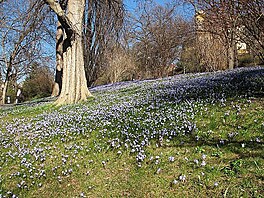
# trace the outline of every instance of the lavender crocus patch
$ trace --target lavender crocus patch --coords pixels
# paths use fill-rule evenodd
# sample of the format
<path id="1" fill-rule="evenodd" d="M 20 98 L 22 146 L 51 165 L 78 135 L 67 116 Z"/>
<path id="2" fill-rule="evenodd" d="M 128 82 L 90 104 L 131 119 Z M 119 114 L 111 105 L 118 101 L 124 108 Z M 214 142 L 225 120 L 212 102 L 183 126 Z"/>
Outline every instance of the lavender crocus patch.
<path id="1" fill-rule="evenodd" d="M 0 185 L 0 197 L 16 196 L 16 192 L 20 194 L 25 190 L 43 188 L 45 181 L 52 179 L 61 183 L 70 178 L 73 174 L 81 169 L 85 169 L 86 176 L 91 176 L 90 168 L 96 163 L 96 158 L 85 161 L 85 166 L 83 161 L 88 154 L 95 155 L 112 149 L 119 158 L 126 152 L 133 156 L 136 164 L 140 167 L 148 161 L 153 161 L 156 166 L 160 165 L 163 160 L 171 164 L 177 163 L 177 156 L 169 156 L 165 159 L 150 157 L 146 151 L 148 147 L 162 148 L 174 140 L 181 137 L 196 137 L 197 142 L 200 137 L 196 134 L 198 130 L 195 118 L 201 110 L 206 111 L 206 104 L 214 104 L 219 103 L 224 105 L 229 97 L 249 97 L 263 94 L 264 78 L 264 68 L 249 68 L 245 69 L 236 69 L 232 71 L 181 75 L 162 79 L 116 83 L 116 84 L 95 87 L 90 90 L 95 97 L 91 102 L 77 105 L 65 106 L 27 117 L 15 116 L 26 112 L 28 108 L 37 108 L 27 106 L 11 110 L 0 110 L 0 151 Z M 200 167 L 208 167 L 208 156 L 204 153 L 201 157 L 188 162 Z M 189 182 L 188 176 L 184 174 L 173 180 L 173 184 Z M 108 168 L 109 159 L 104 159 L 98 163 L 103 168 Z M 239 134 L 235 131 L 229 134 L 228 141 L 233 140 Z M 155 172 L 161 176 L 165 171 L 158 167 Z M 14 118 L 5 121 L 5 116 L 9 116 L 12 114 Z M 15 167 L 7 173 L 2 172 L 9 167 Z M 79 192 L 80 197 L 85 197 L 85 192 Z M 241 143 L 243 149 L 247 147 L 247 143 Z M 261 137 L 256 137 L 257 142 L 262 142 Z M 220 145 L 225 145 L 225 141 L 221 140 Z M 228 111 L 225 116 L 230 116 Z M 217 181 L 214 186 L 218 186 Z"/>

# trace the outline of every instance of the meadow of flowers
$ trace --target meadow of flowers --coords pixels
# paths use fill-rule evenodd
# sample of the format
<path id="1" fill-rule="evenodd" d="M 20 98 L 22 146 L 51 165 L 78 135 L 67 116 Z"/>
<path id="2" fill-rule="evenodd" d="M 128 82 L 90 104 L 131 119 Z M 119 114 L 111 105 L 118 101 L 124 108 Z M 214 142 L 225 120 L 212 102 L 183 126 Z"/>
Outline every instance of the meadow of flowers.
<path id="1" fill-rule="evenodd" d="M 196 193 L 209 193 L 209 196 L 216 195 L 227 196 L 233 186 L 232 195 L 259 196 L 263 193 L 263 157 L 260 153 L 263 148 L 264 114 L 263 107 L 252 106 L 256 100 L 263 105 L 264 87 L 264 69 L 260 67 L 237 69 L 231 71 L 180 75 L 161 79 L 125 82 L 91 88 L 94 97 L 81 104 L 57 107 L 50 103 L 41 103 L 37 105 L 23 105 L 0 111 L 0 197 L 66 197 L 101 197 L 112 191 L 114 197 L 123 196 L 142 197 L 183 195 L 186 191 Z M 240 180 L 243 168 L 250 170 L 255 167 L 252 173 L 257 180 L 246 187 Z M 243 151 L 252 158 L 252 163 L 244 162 Z M 255 117 L 242 117 L 248 108 Z M 224 182 L 230 178 L 237 182 L 229 186 Z M 221 111 L 221 123 L 216 121 L 219 117 Z M 224 160 L 223 156 L 233 160 Z M 222 165 L 215 168 L 220 161 Z M 184 194 L 188 196 L 194 196 L 195 194 Z M 140 181 L 142 186 L 136 186 Z M 241 118 L 245 121 L 237 121 Z"/>

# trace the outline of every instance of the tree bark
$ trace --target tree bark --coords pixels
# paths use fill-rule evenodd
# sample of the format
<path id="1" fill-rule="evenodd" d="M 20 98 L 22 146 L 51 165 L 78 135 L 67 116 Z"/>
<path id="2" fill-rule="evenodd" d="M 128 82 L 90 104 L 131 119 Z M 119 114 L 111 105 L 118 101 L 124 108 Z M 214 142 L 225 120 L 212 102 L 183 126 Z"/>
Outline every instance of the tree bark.
<path id="1" fill-rule="evenodd" d="M 61 92 L 62 85 L 62 81 L 63 65 L 63 32 L 63 28 L 60 22 L 59 21 L 57 25 L 56 40 L 56 68 L 55 81 L 54 83 L 52 92 L 52 96 L 59 96 Z"/>
<path id="2" fill-rule="evenodd" d="M 5 104 L 6 94 L 7 93 L 8 81 L 5 81 L 4 83 L 2 95 L 2 99 L 1 104 Z"/>
<path id="3" fill-rule="evenodd" d="M 234 39 L 231 39 L 230 44 L 228 44 L 228 68 L 230 69 L 234 69 L 236 65 L 236 45 Z"/>
<path id="4" fill-rule="evenodd" d="M 11 71 L 12 66 L 10 65 L 12 64 L 8 63 L 6 75 L 5 82 L 4 80 L 2 94 L 1 104 L 5 104 L 6 96 L 7 91 L 9 82 Z"/>
<path id="5" fill-rule="evenodd" d="M 82 35 L 83 31 L 82 28 L 84 13 L 85 0 L 69 0 L 67 6 L 67 15 L 63 10 L 60 5 L 60 4 L 53 0 L 46 0 L 46 2 L 57 15 L 60 22 L 66 34 L 66 37 L 63 41 L 63 66 L 62 87 L 60 95 L 56 102 L 59 105 L 76 103 L 81 101 L 85 101 L 91 94 L 87 87 L 87 83 L 85 75 L 84 66 L 83 42 Z"/>

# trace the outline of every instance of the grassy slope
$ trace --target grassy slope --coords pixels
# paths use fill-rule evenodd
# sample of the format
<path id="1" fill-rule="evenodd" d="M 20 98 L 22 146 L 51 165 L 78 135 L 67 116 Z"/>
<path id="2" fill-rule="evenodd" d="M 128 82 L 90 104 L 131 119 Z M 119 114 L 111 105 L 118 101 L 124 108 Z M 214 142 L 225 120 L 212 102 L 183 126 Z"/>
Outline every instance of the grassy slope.
<path id="1" fill-rule="evenodd" d="M 259 97 L 234 97 L 212 102 L 208 101 L 192 100 L 177 102 L 172 102 L 170 97 L 150 99 L 147 103 L 130 102 L 135 98 L 140 101 L 140 95 L 145 95 L 141 101 L 145 101 L 151 88 L 165 90 L 168 84 L 162 82 L 156 87 L 152 85 L 156 81 L 138 85 L 132 85 L 115 90 L 94 91 L 96 99 L 80 105 L 61 107 L 55 107 L 50 104 L 33 107 L 19 107 L 9 110 L 0 111 L 2 129 L 1 138 L 1 152 L 0 169 L 1 175 L 0 194 L 8 196 L 14 194 L 20 197 L 78 197 L 82 196 L 91 197 L 172 197 L 263 197 L 263 163 L 264 99 L 260 96 L 264 84 L 260 84 L 259 92 L 255 94 Z M 141 141 L 149 132 L 152 136 L 142 152 L 145 156 L 143 161 L 137 160 L 138 153 L 125 144 L 128 135 L 132 141 Z M 163 135 L 165 129 L 172 131 L 175 127 L 180 132 L 176 135 Z M 181 126 L 193 126 L 191 123 L 195 123 L 197 128 L 189 130 L 177 128 Z M 65 123 L 60 124 L 58 119 L 66 119 Z M 60 133 L 50 134 L 60 129 Z M 48 134 L 44 138 L 41 134 Z M 125 108 L 120 108 L 125 104 Z"/>

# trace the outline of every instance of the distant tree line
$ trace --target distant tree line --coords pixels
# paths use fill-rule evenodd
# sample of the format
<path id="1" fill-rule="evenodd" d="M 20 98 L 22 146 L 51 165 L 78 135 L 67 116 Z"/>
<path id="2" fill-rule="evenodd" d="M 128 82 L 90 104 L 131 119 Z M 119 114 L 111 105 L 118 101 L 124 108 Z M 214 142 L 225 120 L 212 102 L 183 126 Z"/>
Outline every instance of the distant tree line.
<path id="1" fill-rule="evenodd" d="M 260 0 L 224 0 L 220 1 L 206 0 L 176 0 L 164 5 L 160 5 L 151 0 L 137 1 L 138 5 L 132 12 L 126 11 L 123 0 L 47 0 L 39 1 L 35 0 L 23 1 L 6 0 L 0 2 L 0 36 L 1 40 L 0 61 L 1 103 L 5 104 L 7 95 L 14 95 L 20 87 L 24 96 L 24 100 L 51 95 L 60 97 L 59 103 L 74 103 L 87 98 L 90 94 L 87 87 L 127 80 L 157 78 L 188 72 L 214 71 L 255 64 L 264 64 L 264 19 L 263 12 L 264 2 Z M 185 16 L 180 13 L 184 9 L 191 9 L 193 16 Z M 51 75 L 55 75 L 55 80 L 51 84 Z M 72 6 L 77 2 L 80 7 Z"/>

